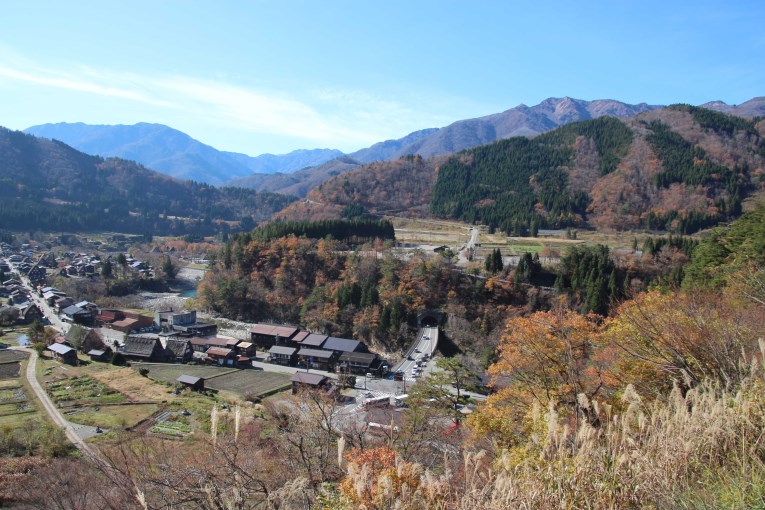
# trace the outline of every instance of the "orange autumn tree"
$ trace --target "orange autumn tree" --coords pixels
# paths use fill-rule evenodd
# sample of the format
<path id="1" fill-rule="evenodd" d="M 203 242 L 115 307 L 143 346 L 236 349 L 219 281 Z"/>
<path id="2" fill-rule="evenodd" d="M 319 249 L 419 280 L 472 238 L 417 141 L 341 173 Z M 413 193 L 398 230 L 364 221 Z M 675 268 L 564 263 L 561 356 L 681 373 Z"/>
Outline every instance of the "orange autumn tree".
<path id="1" fill-rule="evenodd" d="M 576 418 L 583 417 L 593 424 L 597 424 L 597 415 L 586 403 L 600 392 L 604 384 L 600 368 L 591 358 L 601 333 L 600 316 L 591 315 L 583 316 L 560 306 L 551 311 L 540 311 L 525 317 L 509 319 L 498 349 L 499 359 L 489 369 L 496 392 L 488 397 L 487 402 L 470 418 L 470 424 L 480 431 L 497 433 L 503 440 L 510 442 L 523 429 L 519 425 L 535 405 L 545 408 L 552 404 L 561 415 Z"/>
<path id="2" fill-rule="evenodd" d="M 604 335 L 609 350 L 617 352 L 618 356 L 605 375 L 619 385 L 632 384 L 641 394 L 654 395 L 664 394 L 675 384 L 682 391 L 695 387 L 703 381 L 713 381 L 725 388 L 735 387 L 746 373 L 741 362 L 758 351 L 757 338 L 765 333 L 765 323 L 762 319 L 762 309 L 742 301 L 736 291 L 716 292 L 671 292 L 653 290 L 621 304 L 607 324 Z"/>

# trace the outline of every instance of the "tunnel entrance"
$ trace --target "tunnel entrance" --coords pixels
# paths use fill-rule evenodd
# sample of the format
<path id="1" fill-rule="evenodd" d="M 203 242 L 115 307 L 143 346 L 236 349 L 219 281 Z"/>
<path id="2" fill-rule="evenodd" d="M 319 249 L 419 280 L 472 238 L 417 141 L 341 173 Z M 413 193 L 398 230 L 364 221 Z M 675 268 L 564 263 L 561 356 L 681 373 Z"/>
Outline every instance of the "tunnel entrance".
<path id="1" fill-rule="evenodd" d="M 418 315 L 418 327 L 437 327 L 442 323 L 445 316 L 443 313 L 437 311 L 427 310 Z"/>

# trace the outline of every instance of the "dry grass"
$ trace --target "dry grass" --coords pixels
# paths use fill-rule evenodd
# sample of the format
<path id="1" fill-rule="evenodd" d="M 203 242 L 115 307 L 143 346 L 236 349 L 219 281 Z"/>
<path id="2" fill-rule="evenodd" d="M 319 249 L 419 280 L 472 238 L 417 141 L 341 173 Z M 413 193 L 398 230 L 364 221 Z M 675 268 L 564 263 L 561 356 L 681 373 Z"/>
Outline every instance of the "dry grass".
<path id="1" fill-rule="evenodd" d="M 134 369 L 125 367 L 126 368 L 115 368 L 111 370 L 91 373 L 91 376 L 115 390 L 128 396 L 133 400 L 141 401 L 148 400 L 161 401 L 165 400 L 169 401 L 173 400 L 174 395 L 170 393 L 167 387 L 140 375 Z"/>
<path id="2" fill-rule="evenodd" d="M 733 393 L 708 384 L 691 390 L 684 397 L 676 388 L 666 399 L 646 403 L 629 386 L 624 393 L 621 414 L 613 413 L 611 408 L 580 399 L 582 405 L 594 407 L 604 422 L 598 429 L 584 423 L 577 429 L 570 428 L 570 421 L 561 419 L 552 407 L 546 413 L 537 410 L 530 419 L 531 438 L 525 443 L 502 451 L 493 459 L 484 451 L 468 451 L 459 462 L 452 462 L 446 472 L 432 472 L 398 461 L 396 470 L 374 478 L 365 475 L 364 469 L 349 469 L 350 485 L 377 494 L 379 505 L 370 508 L 484 510 L 527 509 L 664 509 L 765 508 L 765 399 L 765 380 L 760 362 L 753 360 L 752 375 Z M 401 471 L 413 469 L 419 474 L 408 487 L 400 487 Z"/>

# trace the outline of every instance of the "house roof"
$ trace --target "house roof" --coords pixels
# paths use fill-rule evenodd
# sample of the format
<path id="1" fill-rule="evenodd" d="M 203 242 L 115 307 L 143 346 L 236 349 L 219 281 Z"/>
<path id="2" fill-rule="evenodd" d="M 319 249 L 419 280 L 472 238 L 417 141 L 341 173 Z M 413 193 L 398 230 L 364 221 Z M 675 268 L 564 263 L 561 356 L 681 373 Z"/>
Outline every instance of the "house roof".
<path id="1" fill-rule="evenodd" d="M 328 351 L 320 349 L 301 348 L 297 355 L 302 356 L 308 356 L 316 358 L 328 359 L 334 355 L 334 351 Z"/>
<path id="2" fill-rule="evenodd" d="M 213 347 L 227 347 L 229 339 L 221 338 L 217 337 L 209 338 L 197 337 L 193 337 L 190 341 L 192 345 L 204 346 L 207 345 Z"/>
<path id="3" fill-rule="evenodd" d="M 302 342 L 310 333 L 307 331 L 299 331 L 292 339 L 292 341 L 297 342 Z"/>
<path id="4" fill-rule="evenodd" d="M 250 342 L 242 342 L 238 344 L 237 347 L 243 349 L 247 349 L 253 346 L 254 345 Z"/>
<path id="5" fill-rule="evenodd" d="M 48 346 L 48 350 L 56 353 L 60 355 L 65 355 L 73 351 L 73 348 L 63 344 L 55 343 Z"/>
<path id="6" fill-rule="evenodd" d="M 288 326 L 281 326 L 265 324 L 256 324 L 249 330 L 253 334 L 278 337 L 289 339 L 293 337 L 299 330 L 297 328 Z"/>
<path id="7" fill-rule="evenodd" d="M 291 378 L 291 381 L 294 382 L 314 386 L 318 386 L 325 382 L 328 378 L 323 375 L 304 372 L 295 372 Z"/>
<path id="8" fill-rule="evenodd" d="M 312 333 L 305 337 L 305 338 L 301 343 L 302 346 L 313 347 L 321 347 L 322 345 L 328 337 L 327 335 L 324 335 Z"/>
<path id="9" fill-rule="evenodd" d="M 238 345 L 240 341 L 239 339 L 228 339 L 226 343 L 227 346 L 230 347 L 234 347 Z"/>
<path id="10" fill-rule="evenodd" d="M 361 364 L 369 366 L 377 359 L 377 355 L 370 353 L 343 352 L 339 358 L 339 362 L 349 362 L 357 364 Z"/>
<path id="11" fill-rule="evenodd" d="M 137 319 L 127 318 L 125 319 L 113 322 L 112 325 L 118 327 L 129 327 L 137 323 L 138 321 Z"/>
<path id="12" fill-rule="evenodd" d="M 62 310 L 63 314 L 72 316 L 75 315 L 82 313 L 84 310 L 78 306 L 72 305 Z"/>
<path id="13" fill-rule="evenodd" d="M 123 315 L 122 311 L 112 310 L 102 310 L 96 318 L 102 321 L 112 321 L 116 320 L 119 315 Z"/>
<path id="14" fill-rule="evenodd" d="M 176 381 L 181 383 L 184 384 L 194 385 L 198 383 L 200 381 L 204 381 L 204 379 L 199 377 L 183 374 L 176 379 Z"/>
<path id="15" fill-rule="evenodd" d="M 220 356 L 224 357 L 228 357 L 233 351 L 230 349 L 225 348 L 221 347 L 210 347 L 206 352 L 207 355 Z"/>
<path id="16" fill-rule="evenodd" d="M 87 355 L 92 356 L 100 356 L 104 355 L 106 351 L 103 350 L 93 349 L 89 351 L 88 351 Z"/>
<path id="17" fill-rule="evenodd" d="M 154 338 L 135 336 L 128 336 L 125 342 L 123 354 L 141 357 L 150 357 L 154 351 L 155 347 L 158 343 L 158 339 Z"/>
<path id="18" fill-rule="evenodd" d="M 347 339 L 335 337 L 328 337 L 322 348 L 329 350 L 345 352 L 354 352 L 361 346 L 361 342 L 357 340 Z"/>
<path id="19" fill-rule="evenodd" d="M 185 339 L 175 338 L 168 338 L 166 342 L 166 349 L 171 352 L 174 356 L 179 357 L 183 357 L 186 353 L 186 351 L 189 345 L 189 341 Z"/>
<path id="20" fill-rule="evenodd" d="M 270 355 L 271 354 L 288 355 L 290 356 L 294 354 L 297 349 L 295 348 L 283 346 L 274 346 L 268 351 Z"/>

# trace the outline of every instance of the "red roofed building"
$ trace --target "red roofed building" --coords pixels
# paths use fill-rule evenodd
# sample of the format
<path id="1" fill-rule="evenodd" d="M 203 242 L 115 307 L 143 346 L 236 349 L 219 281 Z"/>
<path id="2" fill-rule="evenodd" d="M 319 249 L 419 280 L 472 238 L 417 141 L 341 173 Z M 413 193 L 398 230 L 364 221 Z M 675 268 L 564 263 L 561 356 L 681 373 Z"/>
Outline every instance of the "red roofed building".
<path id="1" fill-rule="evenodd" d="M 220 347 L 210 347 L 205 353 L 208 359 L 217 364 L 223 366 L 233 366 L 235 357 L 235 352 L 231 349 Z"/>

